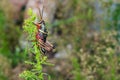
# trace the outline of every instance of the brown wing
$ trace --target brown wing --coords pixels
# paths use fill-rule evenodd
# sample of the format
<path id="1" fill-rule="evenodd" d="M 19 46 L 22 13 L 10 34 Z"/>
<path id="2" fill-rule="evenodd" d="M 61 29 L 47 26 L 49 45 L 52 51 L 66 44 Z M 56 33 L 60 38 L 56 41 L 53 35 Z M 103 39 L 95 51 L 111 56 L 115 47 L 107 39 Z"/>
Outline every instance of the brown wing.
<path id="1" fill-rule="evenodd" d="M 47 51 L 48 51 L 48 52 L 53 50 L 53 45 L 47 41 L 46 42 L 45 44 L 41 39 L 38 40 L 39 44 L 38 45 L 43 48 Z"/>

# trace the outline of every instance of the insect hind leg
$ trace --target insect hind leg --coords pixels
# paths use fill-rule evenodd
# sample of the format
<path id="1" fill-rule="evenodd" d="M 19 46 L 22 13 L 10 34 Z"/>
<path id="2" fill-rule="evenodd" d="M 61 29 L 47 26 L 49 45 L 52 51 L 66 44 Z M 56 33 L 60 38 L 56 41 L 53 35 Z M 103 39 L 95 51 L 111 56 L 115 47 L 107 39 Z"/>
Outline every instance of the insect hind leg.
<path id="1" fill-rule="evenodd" d="M 47 51 L 43 48 L 41 46 L 41 49 L 42 53 L 46 54 Z"/>

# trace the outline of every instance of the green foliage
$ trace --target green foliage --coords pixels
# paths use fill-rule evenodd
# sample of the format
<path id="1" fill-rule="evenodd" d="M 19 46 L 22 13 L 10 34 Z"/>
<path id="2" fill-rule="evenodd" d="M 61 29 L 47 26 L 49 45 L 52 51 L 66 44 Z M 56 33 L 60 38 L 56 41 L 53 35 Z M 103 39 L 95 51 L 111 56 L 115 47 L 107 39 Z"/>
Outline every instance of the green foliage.
<path id="1" fill-rule="evenodd" d="M 58 8 L 59 7 L 56 11 L 54 18 L 55 18 L 53 21 L 52 28 L 54 28 L 55 34 L 54 33 L 55 38 L 52 37 L 52 40 L 56 41 L 58 45 L 57 47 L 61 52 L 61 50 L 65 50 L 67 54 L 67 58 L 63 59 L 65 57 L 59 59 L 55 58 L 56 67 L 48 68 L 46 68 L 45 65 L 51 65 L 51 64 L 47 62 L 47 57 L 42 55 L 39 50 L 36 42 L 28 42 L 28 47 L 24 50 L 22 52 L 18 44 L 19 39 L 21 32 L 22 31 L 18 28 L 20 27 L 15 26 L 13 20 L 10 16 L 13 9 L 6 9 L 2 4 L 7 2 L 7 0 L 3 0 L 0 2 L 0 39 L 0 54 L 1 54 L 8 57 L 9 59 L 8 61 L 4 61 L 1 57 L 0 59 L 1 63 L 3 67 L 0 67 L 0 79 L 4 79 L 8 80 L 6 75 L 5 75 L 3 70 L 8 68 L 8 65 L 4 66 L 3 66 L 6 62 L 11 61 L 12 65 L 13 66 L 17 66 L 18 62 L 22 61 L 26 59 L 26 55 L 30 55 L 28 57 L 29 60 L 24 62 L 30 65 L 29 69 L 20 74 L 20 77 L 26 80 L 43 80 L 47 78 L 50 79 L 50 77 L 48 74 L 44 73 L 44 66 L 45 68 L 46 72 L 51 74 L 52 80 L 120 80 L 120 48 L 118 42 L 120 42 L 120 32 L 119 34 L 120 26 L 119 22 L 120 16 L 120 11 L 119 4 L 115 3 L 113 3 L 113 0 L 107 0 L 109 1 L 103 0 L 96 1 L 94 0 L 64 0 L 66 1 L 61 0 L 57 0 L 59 3 Z M 35 36 L 36 28 L 33 24 L 32 22 L 36 19 L 36 15 L 33 14 L 32 10 L 28 13 L 30 14 L 30 18 L 26 19 L 24 25 L 24 30 L 25 36 L 27 33 L 27 39 L 31 41 L 31 40 L 35 40 Z M 99 5 L 99 2 L 101 2 L 100 7 L 101 5 L 102 12 L 106 14 L 104 14 L 100 16 L 99 15 L 95 16 L 95 5 Z M 69 50 L 65 47 L 71 44 L 71 48 Z M 95 26 L 97 28 L 97 32 L 92 28 Z M 115 9 L 112 8 L 113 4 L 116 5 Z M 95 25 L 93 24 L 97 21 L 99 25 Z M 33 46 L 34 44 L 34 47 L 30 47 Z M 8 2 L 7 5 L 9 5 Z M 97 16 L 97 20 L 94 19 L 96 19 Z"/>
<path id="2" fill-rule="evenodd" d="M 8 79 L 0 69 L 0 80 L 8 80 Z"/>
<path id="3" fill-rule="evenodd" d="M 65 50 L 67 45 L 72 45 L 72 49 L 68 50 L 68 55 L 71 55 L 66 59 L 69 60 L 69 58 L 72 63 L 73 70 L 72 71 L 73 76 L 72 80 L 118 80 L 120 79 L 119 70 L 119 61 L 120 57 L 118 56 L 120 52 L 119 51 L 119 46 L 118 41 L 116 37 L 118 37 L 118 33 L 116 29 L 114 29 L 119 27 L 120 26 L 116 26 L 110 21 L 109 23 L 109 20 L 106 20 L 106 22 L 103 22 L 104 17 L 110 18 L 109 14 L 111 13 L 105 11 L 106 16 L 104 15 L 100 16 L 96 16 L 99 18 L 102 17 L 102 19 L 97 23 L 101 25 L 95 25 L 94 22 L 96 18 L 94 6 L 92 5 L 99 5 L 99 3 L 97 4 L 92 3 L 92 0 L 83 0 L 85 1 L 79 0 L 70 0 L 69 3 L 70 4 L 71 4 L 68 9 L 68 6 L 64 6 L 64 10 L 67 7 L 68 11 L 69 13 L 69 9 L 73 12 L 71 16 L 58 19 L 54 22 L 54 24 L 56 32 L 60 33 L 57 38 L 56 41 L 58 44 L 61 51 L 61 46 L 63 50 Z M 113 14 L 111 14 L 111 17 L 117 16 L 115 19 L 118 19 L 119 17 L 119 12 L 118 7 L 117 11 L 113 12 Z M 109 8 L 108 4 L 110 5 L 113 3 L 111 2 L 107 4 L 105 2 L 106 6 L 102 8 L 104 9 Z M 64 15 L 66 11 L 60 12 L 56 15 L 62 14 Z M 97 28 L 97 30 L 95 31 L 92 26 L 96 26 Z M 109 24 L 108 26 L 108 23 L 115 26 L 112 27 Z M 117 23 L 120 21 L 118 20 L 114 21 Z M 110 29 L 106 29 L 109 27 L 110 27 L 112 28 Z M 67 75 L 71 73 L 67 73 Z M 63 79 L 66 78 L 65 76 Z M 72 55 L 72 60 L 71 58 Z"/>
<path id="4" fill-rule="evenodd" d="M 9 75 L 11 68 L 11 63 L 10 59 L 6 59 L 8 58 L 0 54 L 0 80 L 8 80 Z"/>
<path id="5" fill-rule="evenodd" d="M 11 63 L 14 68 L 19 62 L 23 62 L 21 61 L 25 59 L 23 58 L 27 55 L 21 54 L 24 53 L 24 50 L 21 50 L 19 43 L 19 39 L 21 34 L 20 26 L 15 25 L 13 17 L 14 14 L 13 13 L 11 5 L 9 2 L 10 1 L 5 0 L 1 0 L 0 7 L 0 35 L 1 33 L 0 38 L 1 38 L 0 41 L 0 54 L 1 54 L 5 56 L 11 60 L 13 62 Z M 7 4 L 7 8 L 6 6 Z M 22 60 L 21 59 L 22 57 Z"/>
<path id="6" fill-rule="evenodd" d="M 33 53 L 35 55 L 33 61 L 26 61 L 26 63 L 31 65 L 32 67 L 32 69 L 31 70 L 27 70 L 20 74 L 20 77 L 26 80 L 44 80 L 44 76 L 47 75 L 49 79 L 50 80 L 49 76 L 45 73 L 43 73 L 42 69 L 43 71 L 43 65 L 42 67 L 43 63 L 45 65 L 49 65 L 49 63 L 47 63 L 47 57 L 42 54 L 38 47 L 37 42 L 32 42 L 32 46 L 33 45 L 35 46 L 32 48 L 28 47 L 29 51 Z M 29 34 L 28 35 L 27 39 L 30 40 L 35 40 L 35 38 L 36 26 L 32 24 L 34 23 L 31 23 L 35 20 L 36 16 L 36 15 L 32 13 L 32 10 L 29 10 L 29 12 L 30 18 L 29 18 L 25 20 L 25 24 L 23 28 L 24 28 L 25 33 Z"/>
<path id="7" fill-rule="evenodd" d="M 85 80 L 85 76 L 82 75 L 81 72 L 80 64 L 79 64 L 77 59 L 75 58 L 72 59 L 73 70 L 74 68 L 73 72 L 74 76 L 74 80 Z"/>
<path id="8" fill-rule="evenodd" d="M 119 70 L 119 61 L 120 57 L 118 55 L 117 57 L 116 50 L 117 46 L 118 48 L 117 40 L 115 38 L 116 34 L 117 35 L 116 31 L 108 32 L 110 31 L 102 31 L 101 34 L 95 33 L 95 35 L 90 38 L 86 39 L 90 42 L 87 43 L 85 48 L 82 48 L 78 51 L 74 51 L 75 54 L 76 52 L 76 56 L 74 55 L 76 57 L 73 57 L 72 62 L 74 75 L 74 79 L 79 80 L 81 79 L 84 80 L 88 79 L 89 80 L 119 80 L 120 78 L 120 76 L 118 72 Z M 79 71 L 79 76 L 77 76 L 78 74 Z M 78 59 L 75 59 L 76 58 Z M 82 78 L 81 77 L 82 75 Z"/>
<path id="9" fill-rule="evenodd" d="M 34 15 L 30 9 L 29 12 L 30 18 L 24 21 L 26 22 L 23 24 L 25 24 L 24 27 L 23 26 L 25 33 L 26 31 L 28 35 L 29 34 L 27 38 L 33 40 L 35 39 L 35 35 L 36 29 L 35 24 L 34 26 L 33 22 L 36 18 L 35 13 Z"/>

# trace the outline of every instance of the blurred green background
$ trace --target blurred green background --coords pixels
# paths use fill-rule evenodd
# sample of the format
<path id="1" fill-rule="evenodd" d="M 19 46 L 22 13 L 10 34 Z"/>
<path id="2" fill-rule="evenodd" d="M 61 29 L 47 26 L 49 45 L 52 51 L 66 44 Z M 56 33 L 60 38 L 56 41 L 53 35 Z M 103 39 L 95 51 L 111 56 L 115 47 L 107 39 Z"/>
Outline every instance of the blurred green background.
<path id="1" fill-rule="evenodd" d="M 52 80 L 120 80 L 120 1 L 118 0 L 45 0 L 44 4 L 48 5 L 45 10 L 45 11 L 48 15 L 47 16 L 47 20 L 48 20 L 47 24 L 49 32 L 48 40 L 51 42 L 55 43 L 56 47 L 56 48 L 54 52 L 55 53 L 49 54 L 49 61 L 55 65 L 53 66 L 44 66 L 44 67 L 43 71 L 47 73 L 51 76 Z M 25 49 L 27 46 L 28 41 L 24 38 L 26 37 L 22 27 L 26 18 L 26 12 L 30 4 L 34 7 L 36 6 L 32 5 L 33 4 L 37 4 L 37 0 L 1 0 L 0 3 L 0 80 L 21 80 L 18 75 L 24 70 L 30 67 L 23 62 L 28 59 L 28 55 Z"/>

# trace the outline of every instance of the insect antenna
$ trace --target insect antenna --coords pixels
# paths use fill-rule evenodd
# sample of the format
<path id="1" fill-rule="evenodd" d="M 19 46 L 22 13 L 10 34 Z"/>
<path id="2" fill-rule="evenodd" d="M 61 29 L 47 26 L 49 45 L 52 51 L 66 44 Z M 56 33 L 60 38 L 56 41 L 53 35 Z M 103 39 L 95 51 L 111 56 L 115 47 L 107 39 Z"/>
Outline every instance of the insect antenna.
<path id="1" fill-rule="evenodd" d="M 39 12 L 39 16 L 40 20 L 42 20 L 42 16 L 39 6 L 38 8 Z"/>
<path id="2" fill-rule="evenodd" d="M 42 13 L 41 12 L 43 18 L 44 6 L 44 0 L 43 1 Z"/>
<path id="3" fill-rule="evenodd" d="M 42 11 L 38 6 L 39 16 L 40 20 L 42 21 L 43 20 L 43 16 L 44 8 L 44 0 L 42 0 Z"/>

